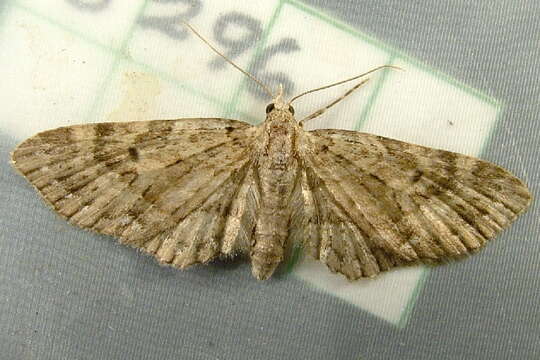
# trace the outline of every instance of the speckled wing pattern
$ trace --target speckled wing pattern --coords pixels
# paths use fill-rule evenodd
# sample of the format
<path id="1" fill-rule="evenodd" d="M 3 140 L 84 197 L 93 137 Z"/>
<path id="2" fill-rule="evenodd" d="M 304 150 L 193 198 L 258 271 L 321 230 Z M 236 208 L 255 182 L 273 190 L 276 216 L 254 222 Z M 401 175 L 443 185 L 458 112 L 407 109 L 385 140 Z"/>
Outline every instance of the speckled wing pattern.
<path id="1" fill-rule="evenodd" d="M 21 143 L 12 154 L 13 163 L 58 213 L 75 225 L 118 238 L 122 243 L 136 247 L 154 255 L 159 261 L 183 268 L 194 263 L 205 263 L 222 254 L 237 254 L 247 249 L 248 235 L 243 232 L 253 226 L 255 200 L 254 190 L 247 191 L 250 186 L 249 165 L 250 146 L 253 141 L 253 127 L 243 122 L 221 119 L 181 119 L 118 123 L 101 123 L 64 127 L 40 133 Z M 225 216 L 234 213 L 234 217 Z"/>
<path id="2" fill-rule="evenodd" d="M 291 244 L 301 244 L 308 254 L 350 279 L 374 276 L 393 267 L 419 262 L 435 263 L 474 252 L 505 228 L 528 207 L 531 197 L 525 185 L 507 171 L 491 163 L 463 155 L 424 147 L 364 133 L 339 130 L 305 131 L 290 122 L 290 142 L 275 142 L 275 137 L 287 133 L 282 126 L 282 115 L 277 115 L 272 133 L 266 125 L 252 126 L 235 120 L 217 119 L 188 119 L 78 125 L 42 132 L 21 143 L 12 154 L 13 164 L 32 184 L 55 211 L 75 225 L 118 238 L 122 243 L 136 247 L 155 256 L 161 262 L 182 268 L 197 263 L 206 263 L 218 257 L 243 254 L 257 259 L 259 269 L 253 273 L 259 280 L 271 276 L 275 264 L 283 260 L 281 248 L 290 249 Z M 292 144 L 291 160 L 290 192 L 280 179 L 272 178 L 272 166 L 283 164 L 285 157 L 268 154 L 277 145 L 262 145 L 261 136 L 268 130 L 267 140 L 279 144 Z M 290 194 L 289 210 L 267 208 L 281 194 Z M 278 162 L 262 170 L 264 156 Z M 267 224 L 260 214 L 271 214 L 270 218 L 283 219 Z M 273 229 L 273 224 L 281 224 L 288 229 Z M 264 232 L 257 230 L 258 224 L 266 224 Z M 263 189 L 276 189 L 269 197 Z M 281 174 L 286 174 L 286 167 L 280 165 Z M 255 246 L 257 236 L 262 240 Z"/>
<path id="3" fill-rule="evenodd" d="M 531 196 L 526 186 L 517 178 L 501 167 L 479 159 L 451 152 L 429 148 L 365 133 L 340 130 L 316 130 L 307 134 L 314 151 L 304 155 L 303 185 L 305 201 L 303 211 L 304 245 L 312 256 L 321 260 L 333 271 L 341 273 L 350 279 L 372 276 L 396 266 L 419 262 L 435 263 L 469 254 L 480 248 L 518 217 L 529 206 Z"/>

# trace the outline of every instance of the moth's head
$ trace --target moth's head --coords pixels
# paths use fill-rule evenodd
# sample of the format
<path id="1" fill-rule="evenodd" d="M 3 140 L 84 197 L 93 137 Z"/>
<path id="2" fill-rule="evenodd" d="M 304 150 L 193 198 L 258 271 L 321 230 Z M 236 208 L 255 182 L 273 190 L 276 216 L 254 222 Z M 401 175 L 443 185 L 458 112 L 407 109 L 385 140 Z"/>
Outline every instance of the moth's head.
<path id="1" fill-rule="evenodd" d="M 266 108 L 266 114 L 269 114 L 273 112 L 277 112 L 282 111 L 290 113 L 292 115 L 294 115 L 294 109 L 291 105 L 285 104 L 287 106 L 282 106 L 283 104 L 273 102 L 269 104 L 268 104 Z"/>
<path id="2" fill-rule="evenodd" d="M 277 113 L 281 112 L 285 112 L 289 115 L 294 115 L 294 109 L 290 104 L 290 103 L 284 101 L 283 96 L 283 87 L 281 83 L 277 94 L 273 99 L 271 103 L 267 105 L 266 109 L 266 113 L 267 115 L 271 113 L 277 112 Z"/>

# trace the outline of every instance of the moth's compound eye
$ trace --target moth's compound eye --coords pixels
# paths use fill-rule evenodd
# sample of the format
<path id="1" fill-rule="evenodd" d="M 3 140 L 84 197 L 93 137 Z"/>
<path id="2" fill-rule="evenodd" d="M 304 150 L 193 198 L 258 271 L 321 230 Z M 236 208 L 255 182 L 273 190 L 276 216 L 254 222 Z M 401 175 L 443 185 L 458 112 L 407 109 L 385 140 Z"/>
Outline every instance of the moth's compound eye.
<path id="1" fill-rule="evenodd" d="M 288 109 L 291 114 L 294 115 L 295 111 L 293 107 L 292 107 L 290 104 Z"/>
<path id="2" fill-rule="evenodd" d="M 266 111 L 267 114 L 271 112 L 274 108 L 274 103 L 270 103 L 268 106 L 267 104 Z"/>

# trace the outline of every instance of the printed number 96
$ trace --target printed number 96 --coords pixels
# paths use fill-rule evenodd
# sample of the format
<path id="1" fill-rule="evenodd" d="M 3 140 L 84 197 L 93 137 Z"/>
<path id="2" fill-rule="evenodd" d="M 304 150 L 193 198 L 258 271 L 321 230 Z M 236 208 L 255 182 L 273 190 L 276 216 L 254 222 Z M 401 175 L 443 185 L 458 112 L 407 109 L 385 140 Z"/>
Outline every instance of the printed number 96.
<path id="1" fill-rule="evenodd" d="M 213 34 L 215 40 L 228 58 L 233 59 L 238 57 L 257 44 L 263 33 L 260 21 L 248 15 L 233 11 L 219 16 L 213 26 Z M 189 22 L 201 12 L 202 4 L 200 0 L 153 0 L 154 3 L 163 4 L 163 9 L 168 8 L 167 15 L 143 14 L 138 20 L 138 24 L 143 27 L 161 32 L 167 36 L 181 41 L 189 35 L 189 31 L 184 27 L 180 20 Z M 285 73 L 264 71 L 272 57 L 281 53 L 290 53 L 301 49 L 294 38 L 282 38 L 275 44 L 266 47 L 255 57 L 248 70 L 266 84 L 275 89 L 279 83 L 283 84 L 286 93 L 291 94 L 294 90 L 294 84 Z M 223 68 L 225 61 L 216 54 L 214 59 L 209 62 L 209 67 L 216 70 Z M 257 87 L 252 86 L 249 90 L 257 96 L 263 98 L 267 96 Z M 239 37 L 232 37 L 230 31 L 240 28 L 243 34 Z M 160 11 L 159 7 L 154 7 L 152 13 Z"/>

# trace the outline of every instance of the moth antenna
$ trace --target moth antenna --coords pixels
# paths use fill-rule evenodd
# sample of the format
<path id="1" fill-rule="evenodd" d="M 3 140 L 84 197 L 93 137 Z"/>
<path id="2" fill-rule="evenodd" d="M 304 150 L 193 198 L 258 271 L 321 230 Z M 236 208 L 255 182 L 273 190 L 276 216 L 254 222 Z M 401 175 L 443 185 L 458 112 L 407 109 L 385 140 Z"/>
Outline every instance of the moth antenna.
<path id="1" fill-rule="evenodd" d="M 255 82 L 271 97 L 269 98 L 274 98 L 274 96 L 269 88 L 265 85 L 253 75 L 248 72 L 237 65 L 218 50 L 207 40 L 192 26 L 188 23 L 182 20 L 179 20 L 187 27 L 200 39 L 208 46 L 217 54 L 238 70 Z"/>
<path id="2" fill-rule="evenodd" d="M 321 87 L 306 91 L 300 94 L 295 96 L 289 101 L 289 105 L 294 101 L 299 98 L 305 95 L 318 91 L 330 88 L 348 82 L 352 81 L 365 76 L 369 74 L 384 68 L 390 68 L 399 70 L 403 70 L 403 69 L 397 66 L 391 65 L 384 65 L 377 67 L 359 75 L 350 78 Z"/>
<path id="3" fill-rule="evenodd" d="M 327 110 L 345 98 L 349 95 L 354 91 L 369 81 L 370 79 L 368 78 L 355 85 L 355 86 L 346 91 L 343 95 L 332 102 L 323 108 L 320 109 L 303 119 L 299 122 L 300 126 L 302 126 L 308 121 L 321 115 Z"/>

